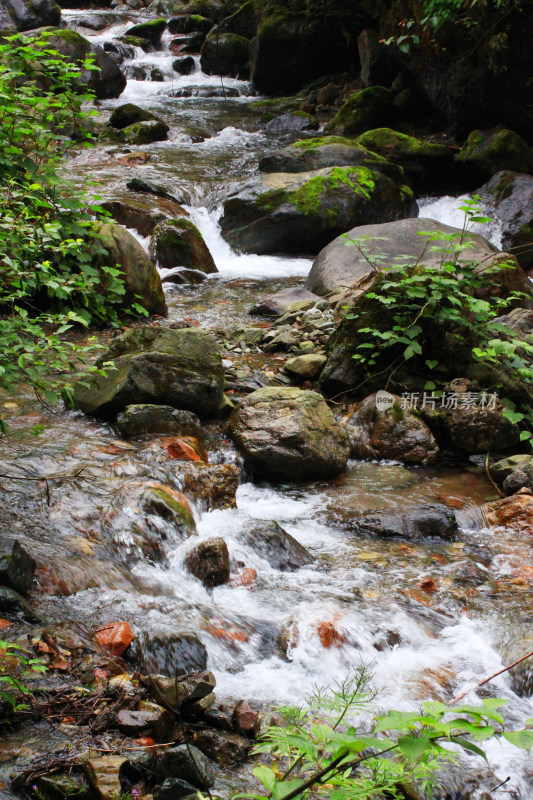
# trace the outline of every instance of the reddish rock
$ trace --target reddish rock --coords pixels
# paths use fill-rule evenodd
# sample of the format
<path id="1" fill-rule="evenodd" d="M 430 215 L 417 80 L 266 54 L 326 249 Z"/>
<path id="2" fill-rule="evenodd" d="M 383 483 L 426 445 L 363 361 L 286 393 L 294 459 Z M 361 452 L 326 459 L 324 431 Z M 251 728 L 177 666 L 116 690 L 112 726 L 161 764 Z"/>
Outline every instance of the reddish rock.
<path id="1" fill-rule="evenodd" d="M 120 657 L 135 638 L 129 623 L 125 622 L 112 622 L 96 631 L 95 636 L 96 642 L 111 655 Z"/>
<path id="2" fill-rule="evenodd" d="M 0 630 L 5 630 L 10 627 L 11 623 L 8 620 L 4 619 L 0 619 Z"/>
<path id="3" fill-rule="evenodd" d="M 186 460 L 207 463 L 208 459 L 208 455 L 206 450 L 198 439 L 194 437 L 174 437 L 169 439 L 165 439 L 163 444 L 171 458 L 177 460 Z"/>
<path id="4" fill-rule="evenodd" d="M 234 721 L 238 729 L 243 733 L 249 735 L 254 735 L 258 724 L 258 713 L 251 708 L 247 701 L 241 700 L 236 705 L 233 714 Z"/>
<path id="5" fill-rule="evenodd" d="M 156 743 L 154 739 L 148 736 L 144 736 L 146 737 L 141 737 L 133 740 L 134 743 L 144 747 L 153 747 Z"/>
<path id="6" fill-rule="evenodd" d="M 328 649 L 334 646 L 338 647 L 348 642 L 347 636 L 337 628 L 333 622 L 322 622 L 317 626 L 318 633 L 321 643 L 324 648 Z"/>
<path id="7" fill-rule="evenodd" d="M 252 585 L 256 581 L 257 577 L 257 571 L 253 568 L 245 568 L 239 573 L 230 581 L 230 585 L 237 587 L 242 586 L 248 587 Z"/>
<path id="8" fill-rule="evenodd" d="M 420 589 L 428 594 L 432 594 L 438 591 L 438 586 L 434 579 L 430 577 L 424 577 L 419 581 L 418 585 Z"/>
<path id="9" fill-rule="evenodd" d="M 490 526 L 503 526 L 511 529 L 517 533 L 533 536 L 533 496 L 529 490 L 525 489 L 521 489 L 518 493 L 509 497 L 487 504 L 483 508 L 487 521 Z"/>

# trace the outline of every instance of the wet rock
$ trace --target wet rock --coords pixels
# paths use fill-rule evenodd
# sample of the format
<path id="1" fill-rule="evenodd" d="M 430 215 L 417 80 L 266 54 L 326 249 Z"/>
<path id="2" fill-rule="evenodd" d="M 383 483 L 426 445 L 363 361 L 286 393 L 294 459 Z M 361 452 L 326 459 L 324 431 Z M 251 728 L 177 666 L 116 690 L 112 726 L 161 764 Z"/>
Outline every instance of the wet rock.
<path id="1" fill-rule="evenodd" d="M 162 185 L 151 182 L 137 177 L 135 177 L 127 182 L 126 187 L 132 191 L 156 196 L 176 203 L 187 202 L 187 197 L 177 197 L 169 191 L 167 187 Z"/>
<path id="2" fill-rule="evenodd" d="M 241 736 L 234 734 L 209 730 L 198 730 L 193 733 L 192 740 L 195 746 L 211 759 L 217 763 L 220 767 L 224 767 L 239 763 L 246 759 L 253 745 L 251 741 Z"/>
<path id="3" fill-rule="evenodd" d="M 174 726 L 174 722 L 171 714 L 165 709 L 154 704 L 147 704 L 150 708 L 143 708 L 135 711 L 133 710 L 123 709 L 118 712 L 116 716 L 116 724 L 122 732 L 131 737 L 145 735 L 151 736 L 157 741 L 167 741 L 167 737 L 171 735 Z"/>
<path id="4" fill-rule="evenodd" d="M 533 489 L 533 456 L 526 454 L 519 454 L 498 461 L 492 464 L 489 469 L 491 478 L 502 487 L 505 495 L 512 495 L 520 489 L 525 488 Z"/>
<path id="5" fill-rule="evenodd" d="M 420 414 L 430 428 L 441 445 L 451 447 L 463 453 L 471 454 L 491 452 L 504 453 L 515 450 L 519 447 L 520 439 L 520 429 L 518 425 L 513 423 L 503 415 L 503 406 L 498 402 L 494 408 L 478 405 L 463 405 L 459 402 L 458 407 L 444 410 L 426 408 L 420 410 Z"/>
<path id="6" fill-rule="evenodd" d="M 217 537 L 198 543 L 186 556 L 185 565 L 188 571 L 197 578 L 207 587 L 217 586 L 227 582 L 230 575 L 230 563 L 228 547 L 223 538 Z"/>
<path id="7" fill-rule="evenodd" d="M 179 778 L 166 778 L 162 783 L 153 788 L 153 800 L 181 800 L 186 797 L 197 798 L 197 788 L 190 783 Z"/>
<path id="8" fill-rule="evenodd" d="M 158 774 L 167 778 L 179 778 L 188 782 L 200 789 L 206 789 L 214 786 L 214 774 L 208 757 L 196 746 L 183 744 L 172 748 L 166 749 L 162 755 L 158 767 Z"/>
<path id="9" fill-rule="evenodd" d="M 417 211 L 411 190 L 400 186 L 383 174 L 364 167 L 333 167 L 300 174 L 270 173 L 255 177 L 231 194 L 224 204 L 221 228 L 224 238 L 237 250 L 262 254 L 291 253 L 316 253 L 336 236 L 342 234 L 351 226 L 377 220 L 383 222 L 398 219 Z"/>
<path id="10" fill-rule="evenodd" d="M 414 411 L 402 408 L 400 397 L 386 393 L 378 393 L 370 396 L 355 406 L 342 421 L 350 439 L 352 457 L 360 459 L 392 459 L 412 463 L 429 463 L 437 458 L 439 451 L 437 443 L 430 429 Z M 387 401 L 387 405 L 382 406 L 377 402 L 383 398 Z"/>
<path id="11" fill-rule="evenodd" d="M 148 120 L 136 123 L 123 128 L 120 132 L 120 140 L 133 145 L 144 145 L 159 141 L 164 141 L 168 139 L 169 126 L 161 120 Z"/>
<path id="12" fill-rule="evenodd" d="M 327 359 L 326 355 L 310 353 L 311 354 L 297 356 L 286 361 L 284 365 L 284 370 L 290 375 L 302 380 L 312 380 L 318 376 L 325 365 Z"/>
<path id="13" fill-rule="evenodd" d="M 235 33 L 221 32 L 216 28 L 207 37 L 202 46 L 200 60 L 202 71 L 208 74 L 217 74 L 236 77 L 246 80 L 249 75 L 249 51 L 250 43 L 248 39 Z"/>
<path id="14" fill-rule="evenodd" d="M 264 388 L 252 393 L 235 409 L 230 419 L 230 428 L 237 447 L 244 457 L 245 465 L 257 479 L 292 480 L 308 480 L 328 478 L 342 473 L 346 466 L 349 449 L 348 441 L 322 397 L 316 393 L 292 388 Z"/>
<path id="15" fill-rule="evenodd" d="M 10 613 L 22 611 L 26 611 L 27 608 L 25 598 L 13 589 L 5 586 L 0 586 L 0 612 Z"/>
<path id="16" fill-rule="evenodd" d="M 168 22 L 168 29 L 170 33 L 175 34 L 183 33 L 184 34 L 200 31 L 209 32 L 213 26 L 213 21 L 199 14 L 183 14 L 171 18 Z"/>
<path id="17" fill-rule="evenodd" d="M 75 796 L 79 800 L 90 800 L 94 797 L 94 793 L 90 787 L 86 777 L 73 769 L 68 772 L 57 772 L 37 778 L 35 782 L 41 800 L 63 800 L 66 798 Z"/>
<path id="18" fill-rule="evenodd" d="M 113 264 L 119 264 L 122 271 L 126 290 L 123 300 L 123 308 L 129 308 L 133 302 L 140 303 L 149 313 L 155 314 L 166 315 L 167 309 L 160 278 L 154 265 L 150 260 L 142 247 L 133 235 L 116 223 L 100 223 L 98 230 L 99 243 L 105 252 L 96 255 L 94 266 L 99 268 Z M 105 273 L 102 273 L 102 282 L 104 291 L 106 280 Z"/>
<path id="19" fill-rule="evenodd" d="M 91 758 L 85 761 L 83 765 L 89 782 L 98 794 L 101 800 L 114 800 L 122 795 L 122 786 L 120 778 L 121 770 L 128 761 L 121 755 L 108 755 L 97 758 Z"/>
<path id="20" fill-rule="evenodd" d="M 27 31 L 46 26 L 58 26 L 61 22 L 61 7 L 52 0 L 40 0 L 32 2 L 21 0 L 4 0 L 0 9 L 1 22 L 2 29 L 7 30 L 13 28 L 19 31 Z"/>
<path id="21" fill-rule="evenodd" d="M 248 314 L 261 316 L 276 317 L 280 316 L 289 310 L 297 303 L 310 304 L 320 300 L 319 296 L 301 287 L 289 287 L 265 298 L 250 310 Z"/>
<path id="22" fill-rule="evenodd" d="M 169 458 L 176 460 L 202 462 L 207 463 L 209 459 L 208 452 L 205 447 L 205 444 L 196 437 L 172 437 L 170 438 L 165 438 L 162 443 L 167 451 Z"/>
<path id="23" fill-rule="evenodd" d="M 207 652 L 205 647 L 198 637 L 193 633 L 185 631 L 172 631 L 167 634 L 155 635 L 145 633 L 144 636 L 139 635 L 136 651 L 136 656 L 145 669 L 163 675 L 186 675 L 190 673 L 205 670 L 207 662 Z M 156 701 L 166 699 L 170 691 L 176 698 L 176 690 L 166 683 L 163 689 L 165 697 L 154 697 Z M 190 697 L 190 692 L 185 688 L 178 692 L 177 699 L 181 701 Z M 174 678 L 168 679 L 174 683 Z"/>
<path id="24" fill-rule="evenodd" d="M 94 638 L 98 645 L 108 653 L 113 656 L 121 656 L 133 641 L 135 637 L 133 632 L 129 623 L 125 622 L 110 622 L 96 631 Z"/>
<path id="25" fill-rule="evenodd" d="M 131 125 L 139 122 L 159 119 L 147 110 L 140 107 L 132 103 L 128 103 L 114 108 L 110 116 L 109 123 L 112 127 L 119 129 L 123 129 Z"/>
<path id="26" fill-rule="evenodd" d="M 122 64 L 125 60 L 134 58 L 135 54 L 135 48 L 127 45 L 117 40 L 103 43 L 102 48 L 113 61 L 118 65 Z"/>
<path id="27" fill-rule="evenodd" d="M 127 228 L 134 228 L 143 236 L 151 235 L 156 225 L 171 216 L 176 216 L 181 210 L 179 206 L 168 200 L 169 209 L 164 201 L 156 204 L 152 200 L 148 201 L 132 199 L 127 201 L 117 200 L 109 200 L 101 203 L 115 221 Z"/>
<path id="28" fill-rule="evenodd" d="M 134 25 L 126 31 L 126 36 L 132 36 L 148 40 L 154 47 L 159 44 L 162 34 L 167 26 L 166 20 L 163 18 L 158 18 L 156 19 Z"/>
<path id="29" fill-rule="evenodd" d="M 354 520 L 355 528 L 365 533 L 370 533 L 377 536 L 386 538 L 397 537 L 416 541 L 428 538 L 438 538 L 454 542 L 458 536 L 458 526 L 454 512 L 443 505 L 437 504 L 429 504 L 427 505 L 419 506 L 405 513 L 383 512 L 371 512 Z"/>
<path id="30" fill-rule="evenodd" d="M 513 531 L 517 534 L 525 535 L 529 537 L 533 535 L 533 496 L 528 489 L 521 489 L 516 494 L 491 503 L 487 504 L 482 507 L 485 517 L 489 525 L 494 526 L 503 526 Z"/>
<path id="31" fill-rule="evenodd" d="M 245 735 L 250 736 L 254 736 L 258 726 L 259 717 L 258 712 L 254 711 L 246 700 L 240 700 L 236 705 L 233 712 L 233 719 L 238 730 Z"/>
<path id="32" fill-rule="evenodd" d="M 320 127 L 317 118 L 303 111 L 297 111 L 295 112 L 289 112 L 273 119 L 266 126 L 266 131 L 273 134 L 288 133 L 297 133 L 316 130 Z"/>
<path id="33" fill-rule="evenodd" d="M 18 540 L 6 539 L 2 538 L 0 541 L 0 584 L 5 585 L 13 589 L 22 595 L 27 595 L 31 589 L 36 568 L 36 562 Z"/>
<path id="34" fill-rule="evenodd" d="M 533 172 L 533 151 L 518 134 L 511 130 L 502 127 L 487 131 L 475 130 L 471 132 L 456 158 L 461 164 L 468 166 L 477 177 L 486 179 L 498 172 L 504 170 L 509 170 L 521 173 Z"/>
<path id="35" fill-rule="evenodd" d="M 349 239 L 357 240 L 368 236 L 368 248 L 377 246 L 383 263 L 395 262 L 400 258 L 406 263 L 421 262 L 435 267 L 441 263 L 441 252 L 427 247 L 423 233 L 434 234 L 440 231 L 446 234 L 459 233 L 459 229 L 425 218 L 410 218 L 381 224 L 364 225 L 354 228 L 348 232 Z M 371 266 L 358 249 L 341 236 L 331 242 L 317 255 L 305 284 L 306 288 L 320 295 L 328 295 L 345 289 L 371 273 Z M 481 235 L 467 234 L 472 245 L 458 258 L 479 262 L 485 271 L 496 260 L 502 259 L 501 253 Z M 515 289 L 531 293 L 522 270 L 511 262 L 511 268 L 502 272 L 498 279 L 506 290 Z M 434 240 L 431 245 L 439 248 L 439 240 Z"/>
<path id="36" fill-rule="evenodd" d="M 216 265 L 200 231 L 190 220 L 183 218 L 169 219 L 157 225 L 153 233 L 149 249 L 150 256 L 162 269 L 171 269 L 178 267 L 199 271 L 203 275 L 218 272 Z M 200 282 L 188 279 L 191 283 Z"/>
<path id="37" fill-rule="evenodd" d="M 256 524 L 244 532 L 243 538 L 247 545 L 264 557 L 273 568 L 282 571 L 293 571 L 313 563 L 315 559 L 308 550 L 278 524 L 272 521 L 264 521 Z"/>
<path id="38" fill-rule="evenodd" d="M 424 187 L 444 178 L 451 167 L 451 152 L 446 145 L 424 141 L 388 128 L 381 128 L 368 131 L 360 136 L 357 140 L 357 144 L 385 158 L 390 162 L 400 165 L 411 182 L 418 187 Z"/>
<path id="39" fill-rule="evenodd" d="M 175 709 L 190 705 L 212 694 L 216 684 L 214 674 L 208 671 L 189 674 L 177 679 L 165 677 L 160 675 L 150 675 L 147 682 L 148 688 L 158 702 Z"/>
<path id="40" fill-rule="evenodd" d="M 106 99 L 118 97 L 126 87 L 126 79 L 117 65 L 100 46 L 94 45 L 74 30 L 68 29 L 55 29 L 47 39 L 47 46 L 51 49 L 56 50 L 68 60 L 80 65 L 86 58 L 91 57 L 99 70 L 83 70 L 81 81 L 95 92 L 97 99 Z"/>
<path id="41" fill-rule="evenodd" d="M 533 696 L 533 658 L 528 658 L 508 672 L 511 689 L 520 697 L 529 697 Z M 505 646 L 502 650 L 502 662 L 507 665 L 511 664 L 520 659 L 528 652 L 533 651 L 533 641 L 529 631 L 527 629 L 514 644 Z M 508 633 L 516 635 L 515 630 L 513 625 L 513 631 Z"/>
<path id="42" fill-rule="evenodd" d="M 361 64 L 361 80 L 363 87 L 376 86 L 383 86 L 390 87 L 398 72 L 398 66 L 392 54 L 390 49 L 380 37 L 377 31 L 366 27 L 358 36 L 358 51 Z"/>
<path id="43" fill-rule="evenodd" d="M 509 171 L 500 171 L 494 175 L 490 181 L 479 189 L 479 194 L 490 202 L 503 225 L 502 236 L 502 248 L 506 251 L 510 251 L 514 253 L 522 268 L 529 270 L 533 267 L 533 176 Z"/>
<path id="44" fill-rule="evenodd" d="M 281 150 L 276 151 L 263 157 L 259 163 L 259 170 L 263 172 L 279 172 L 300 173 L 330 167 L 342 167 L 355 166 L 364 167 L 381 172 L 395 180 L 401 180 L 402 172 L 398 166 L 390 163 L 383 157 L 356 143 L 352 140 L 336 136 L 323 136 L 325 137 L 303 139 L 292 144 Z"/>
<path id="45" fill-rule="evenodd" d="M 533 310 L 524 308 L 515 308 L 506 314 L 495 319 L 494 321 L 502 324 L 509 328 L 517 338 L 523 339 L 533 344 Z"/>
<path id="46" fill-rule="evenodd" d="M 153 483 L 143 491 L 140 501 L 143 511 L 147 514 L 152 514 L 159 518 L 166 520 L 172 523 L 175 532 L 182 541 L 197 531 L 187 499 L 179 492 L 160 484 Z"/>
<path id="47" fill-rule="evenodd" d="M 116 424 L 121 435 L 128 439 L 150 434 L 160 434 L 190 436 L 202 439 L 203 431 L 200 420 L 194 413 L 174 408 L 170 406 L 149 404 L 136 404 L 128 406 L 117 416 Z"/>
<path id="48" fill-rule="evenodd" d="M 297 332 L 289 329 L 285 330 L 271 331 L 263 337 L 263 350 L 266 352 L 288 352 L 299 343 L 299 338 Z"/>
<path id="49" fill-rule="evenodd" d="M 213 336 L 199 328 L 168 329 L 159 327 L 140 326 L 116 337 L 98 363 L 109 360 L 114 360 L 116 369 L 96 379 L 96 386 L 85 387 L 77 386 L 74 395 L 74 405 L 88 414 L 109 418 L 134 402 L 138 404 L 162 404 L 193 411 L 201 417 L 208 416 L 216 411 L 223 400 L 224 376 L 217 344 Z"/>
<path id="50" fill-rule="evenodd" d="M 232 464 L 215 464 L 211 465 L 191 464 L 182 472 L 183 490 L 197 502 L 202 503 L 206 510 L 231 508 L 236 506 L 236 492 L 239 484 L 240 472 L 239 468 Z"/>
<path id="51" fill-rule="evenodd" d="M 381 86 L 373 86 L 353 93 L 341 107 L 330 124 L 326 127 L 326 132 L 332 132 L 344 135 L 360 135 L 369 130 L 387 126 L 394 122 L 397 112 L 393 103 L 394 93 L 390 90 Z"/>
<path id="52" fill-rule="evenodd" d="M 182 75 L 188 75 L 195 71 L 196 66 L 194 58 L 191 56 L 186 56 L 184 57 L 175 59 L 173 62 L 173 69 L 177 72 Z"/>

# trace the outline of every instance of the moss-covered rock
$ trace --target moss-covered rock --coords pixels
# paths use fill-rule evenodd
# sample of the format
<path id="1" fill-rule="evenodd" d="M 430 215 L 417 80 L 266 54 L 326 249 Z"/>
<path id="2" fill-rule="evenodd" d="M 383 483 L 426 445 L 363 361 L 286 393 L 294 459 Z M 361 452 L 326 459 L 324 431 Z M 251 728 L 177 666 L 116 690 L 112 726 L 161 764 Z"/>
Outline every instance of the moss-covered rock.
<path id="1" fill-rule="evenodd" d="M 164 141 L 168 138 L 169 126 L 161 120 L 151 120 L 141 121 L 130 125 L 115 133 L 115 137 L 119 141 L 134 145 L 144 145 L 159 141 Z"/>
<path id="2" fill-rule="evenodd" d="M 166 18 L 158 18 L 150 21 L 140 23 L 133 26 L 126 31 L 126 36 L 136 37 L 147 40 L 155 47 L 160 41 L 162 35 L 167 26 Z"/>
<path id="3" fill-rule="evenodd" d="M 117 38 L 119 41 L 126 46 L 135 48 L 138 47 L 142 49 L 146 52 L 152 51 L 153 49 L 151 43 L 148 39 L 143 38 L 139 36 L 134 36 L 125 34 Z"/>
<path id="4" fill-rule="evenodd" d="M 182 75 L 188 75 L 194 72 L 196 66 L 193 56 L 186 56 L 180 58 L 174 59 L 172 66 L 175 71 Z"/>
<path id="5" fill-rule="evenodd" d="M 216 28 L 207 37 L 201 49 L 201 68 L 207 74 L 219 74 L 246 79 L 249 75 L 249 51 L 250 43 L 248 39 L 233 33 L 220 33 Z"/>
<path id="6" fill-rule="evenodd" d="M 59 52 L 68 60 L 78 65 L 88 57 L 92 57 L 97 70 L 82 70 L 81 81 L 93 91 L 98 99 L 105 99 L 119 97 L 126 85 L 126 79 L 117 65 L 101 47 L 90 42 L 74 30 L 68 29 L 47 29 L 49 33 L 46 46 Z"/>
<path id="7" fill-rule="evenodd" d="M 96 266 L 103 267 L 119 267 L 123 273 L 126 290 L 123 301 L 124 308 L 129 308 L 133 302 L 139 303 L 150 313 L 155 314 L 166 315 L 167 310 L 160 278 L 155 267 L 138 241 L 125 229 L 114 223 L 102 223 L 98 229 L 98 236 L 105 253 L 97 255 Z M 106 277 L 103 272 L 102 281 L 105 288 Z"/>
<path id="8" fill-rule="evenodd" d="M 285 172 L 294 173 L 305 172 L 335 166 L 339 167 L 358 166 L 364 167 L 381 172 L 394 180 L 402 181 L 403 169 L 397 165 L 389 162 L 381 155 L 374 153 L 350 139 L 337 136 L 323 136 L 314 138 L 300 140 L 281 150 L 276 151 L 262 158 L 258 165 L 261 172 Z"/>
<path id="9" fill-rule="evenodd" d="M 166 219 L 181 216 L 186 216 L 186 211 L 175 202 L 164 198 L 147 197 L 147 198 L 128 197 L 127 200 L 111 200 L 105 201 L 101 204 L 110 214 L 115 221 L 127 228 L 133 228 L 142 236 L 150 236 L 158 224 Z"/>
<path id="10" fill-rule="evenodd" d="M 132 103 L 128 103 L 116 107 L 110 115 L 109 124 L 116 129 L 122 129 L 139 122 L 151 120 L 155 120 L 159 121 L 157 117 L 146 109 L 143 109 Z"/>
<path id="11" fill-rule="evenodd" d="M 265 388 L 252 393 L 235 409 L 230 418 L 231 432 L 237 447 L 244 457 L 246 467 L 259 480 L 311 480 L 332 477 L 343 472 L 346 466 L 349 450 L 348 439 L 320 394 L 293 388 Z"/>
<path id="12" fill-rule="evenodd" d="M 260 14 L 255 0 L 248 0 L 239 7 L 235 13 L 222 20 L 220 24 L 220 31 L 232 33 L 251 39 L 255 36 L 260 18 Z"/>
<path id="13" fill-rule="evenodd" d="M 199 418 L 193 412 L 176 409 L 170 406 L 150 404 L 136 404 L 128 406 L 117 417 L 116 423 L 119 431 L 122 436 L 129 439 L 152 434 L 164 434 L 178 436 L 191 436 L 199 439 L 203 439 L 203 432 Z"/>
<path id="14" fill-rule="evenodd" d="M 406 175 L 410 181 L 418 186 L 435 185 L 450 168 L 451 157 L 449 148 L 445 145 L 424 141 L 388 128 L 380 128 L 367 131 L 356 140 L 358 144 L 396 164 L 402 166 Z"/>
<path id="15" fill-rule="evenodd" d="M 205 17 L 199 14 L 184 14 L 171 18 L 168 22 L 168 30 L 173 34 L 185 34 L 200 31 L 207 32 L 212 28 L 213 24 L 212 20 Z"/>
<path id="16" fill-rule="evenodd" d="M 459 162 L 471 168 L 481 177 L 488 178 L 498 171 L 507 170 L 524 173 L 533 172 L 533 152 L 519 135 L 508 129 L 497 128 L 489 131 L 474 130 L 470 133 L 457 158 Z"/>
<path id="17" fill-rule="evenodd" d="M 87 386 L 78 385 L 74 394 L 74 405 L 85 413 L 104 418 L 110 418 L 133 403 L 161 404 L 192 411 L 201 417 L 212 415 L 223 401 L 224 375 L 217 343 L 212 335 L 199 328 L 172 329 L 147 326 L 140 326 L 129 330 L 113 340 L 107 352 L 96 362 L 101 365 L 112 359 L 116 368 L 107 370 L 107 375 L 100 376 Z"/>
<path id="18" fill-rule="evenodd" d="M 358 91 L 351 95 L 341 107 L 327 128 L 327 132 L 339 133 L 343 135 L 357 136 L 369 130 L 389 125 L 395 121 L 396 111 L 393 103 L 394 93 L 385 87 L 375 86 Z"/>
<path id="19" fill-rule="evenodd" d="M 272 173 L 254 179 L 229 197 L 224 206 L 224 212 L 221 222 L 222 234 L 232 246 L 246 252 L 263 253 L 316 253 L 322 246 L 357 222 L 363 223 L 377 218 L 384 221 L 395 219 L 414 213 L 416 208 L 411 190 L 398 185 L 384 174 L 363 167 L 334 167 L 296 175 Z"/>
<path id="20" fill-rule="evenodd" d="M 533 175 L 502 171 L 495 174 L 490 181 L 479 190 L 480 195 L 488 200 L 494 208 L 497 216 L 503 224 L 502 239 L 502 246 L 504 250 L 511 251 L 516 257 L 522 267 L 527 270 L 533 268 Z"/>
<path id="21" fill-rule="evenodd" d="M 169 269 L 184 268 L 188 270 L 187 277 L 187 282 L 200 282 L 205 274 L 211 274 L 218 271 L 211 254 L 200 232 L 192 222 L 186 218 L 168 219 L 161 223 L 155 228 L 150 244 L 150 255 L 160 268 Z M 196 281 L 194 279 L 194 271 L 200 273 Z M 193 270 L 192 276 L 189 271 Z"/>

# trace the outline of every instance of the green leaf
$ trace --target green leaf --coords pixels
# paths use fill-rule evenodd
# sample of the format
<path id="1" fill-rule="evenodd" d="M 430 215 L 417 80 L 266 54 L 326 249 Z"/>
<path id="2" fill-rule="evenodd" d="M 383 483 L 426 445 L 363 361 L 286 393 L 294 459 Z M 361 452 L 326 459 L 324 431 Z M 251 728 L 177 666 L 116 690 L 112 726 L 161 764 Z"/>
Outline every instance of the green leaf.
<path id="1" fill-rule="evenodd" d="M 512 732 L 504 732 L 503 737 L 512 744 L 517 747 L 529 751 L 533 748 L 533 730 L 524 730 L 526 729 Z"/>
<path id="2" fill-rule="evenodd" d="M 417 762 L 425 752 L 431 749 L 432 743 L 430 739 L 424 737 L 406 736 L 398 738 L 398 747 L 404 755 L 412 761 Z"/>
<path id="3" fill-rule="evenodd" d="M 253 774 L 265 787 L 270 794 L 271 794 L 276 784 L 276 775 L 274 771 L 266 766 L 262 765 L 257 767 L 253 769 Z"/>

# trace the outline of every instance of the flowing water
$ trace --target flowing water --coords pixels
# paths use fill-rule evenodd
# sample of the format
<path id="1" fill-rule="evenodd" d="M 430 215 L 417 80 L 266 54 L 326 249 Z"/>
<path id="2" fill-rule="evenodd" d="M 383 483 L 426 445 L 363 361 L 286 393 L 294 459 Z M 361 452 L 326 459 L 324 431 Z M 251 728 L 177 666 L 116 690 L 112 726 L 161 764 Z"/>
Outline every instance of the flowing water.
<path id="1" fill-rule="evenodd" d="M 24 394 L 5 400 L 2 410 L 13 436 L 0 441 L 1 473 L 30 475 L 82 473 L 75 479 L 52 483 L 49 508 L 43 484 L 4 482 L 3 493 L 13 510 L 8 522 L 31 545 L 38 561 L 40 589 L 34 608 L 51 625 L 73 622 L 83 631 L 114 618 L 130 620 L 140 638 L 167 637 L 177 630 L 196 631 L 206 646 L 220 697 L 244 697 L 264 706 L 304 700 L 314 685 L 341 679 L 362 662 L 371 665 L 381 707 L 409 708 L 430 697 L 447 700 L 503 667 L 510 652 L 521 654 L 533 614 L 530 544 L 504 530 L 485 529 L 481 505 L 496 496 L 482 469 L 472 464 L 446 463 L 437 468 L 407 467 L 395 462 L 350 462 L 347 473 L 336 480 L 302 486 L 240 483 L 236 509 L 210 511 L 194 506 L 199 540 L 221 535 L 229 546 L 233 574 L 252 567 L 258 576 L 250 585 L 227 584 L 208 591 L 184 569 L 183 560 L 192 540 L 178 541 L 170 523 L 159 520 L 156 534 L 165 544 L 159 561 L 147 556 L 131 531 L 147 528 L 137 506 L 139 488 L 152 480 L 179 490 L 183 485 L 180 462 L 170 461 L 157 438 L 124 443 L 112 427 L 71 412 L 53 416 Z M 217 221 L 223 196 L 255 170 L 259 156 L 287 141 L 265 132 L 265 116 L 246 82 L 224 78 L 224 88 L 237 90 L 238 97 L 197 96 L 221 87 L 221 78 L 196 72 L 183 78 L 172 72 L 168 35 L 159 53 L 139 53 L 126 67 L 153 65 L 162 70 L 165 81 L 130 80 L 120 99 L 101 103 L 102 114 L 129 100 L 157 113 L 171 126 L 169 141 L 134 149 L 149 152 L 150 161 L 133 167 L 123 164 L 119 148 L 99 146 L 78 156 L 68 165 L 72 176 L 93 175 L 105 197 L 125 196 L 125 183 L 134 175 L 163 184 L 182 199 L 210 248 L 220 272 L 199 286 L 176 286 L 168 292 L 169 322 L 189 317 L 220 334 L 247 320 L 247 310 L 264 296 L 283 287 L 300 283 L 312 264 L 309 260 L 236 255 L 220 237 Z M 462 532 L 460 542 L 417 544 L 356 535 L 349 529 L 353 514 L 368 509 L 405 510 L 422 502 L 445 502 L 456 510 Z M 277 521 L 312 553 L 315 562 L 295 572 L 279 572 L 246 543 L 245 531 L 260 521 Z M 492 786 L 511 775 L 507 796 L 525 799 L 533 796 L 531 777 L 524 754 L 507 744 L 488 744 Z M 488 685 L 488 694 L 508 698 L 507 719 L 516 728 L 532 715 L 531 699 L 517 696 L 508 673 Z M 238 459 L 220 421 L 206 426 L 210 463 L 232 463 Z M 423 214 L 454 225 L 458 198 L 428 198 L 421 202 Z M 101 33 L 79 28 L 88 37 L 101 43 L 123 33 L 136 18 L 132 14 Z M 243 360 L 274 367 L 277 357 L 242 355 Z M 92 12 L 64 12 L 72 27 Z M 480 759 L 471 758 L 468 771 L 481 770 Z M 182 97 L 183 89 L 193 89 L 196 96 Z M 496 225 L 490 235 L 498 244 Z"/>

